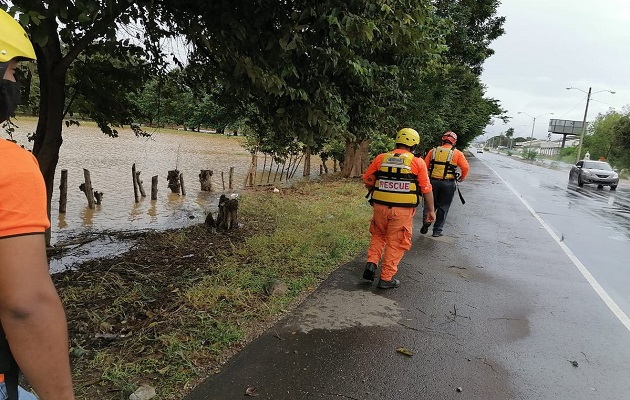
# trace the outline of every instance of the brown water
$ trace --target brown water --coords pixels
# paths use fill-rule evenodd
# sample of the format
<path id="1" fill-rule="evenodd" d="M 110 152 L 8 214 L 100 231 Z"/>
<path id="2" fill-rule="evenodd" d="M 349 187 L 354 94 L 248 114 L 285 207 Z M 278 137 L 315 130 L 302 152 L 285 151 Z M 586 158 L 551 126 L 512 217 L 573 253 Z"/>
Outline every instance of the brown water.
<path id="1" fill-rule="evenodd" d="M 220 194 L 237 194 L 242 191 L 251 160 L 249 152 L 241 145 L 243 138 L 239 137 L 171 130 L 150 131 L 153 135 L 149 138 L 137 138 L 130 129 L 119 129 L 119 138 L 109 138 L 92 124 L 86 123 L 79 127 L 73 126 L 64 129 L 59 163 L 56 171 L 55 188 L 52 201 L 52 243 L 61 242 L 77 235 L 92 232 L 173 228 L 203 222 L 208 211 L 215 212 Z M 102 204 L 89 209 L 85 195 L 78 187 L 84 181 L 83 168 L 90 170 L 93 189 L 104 193 Z M 19 118 L 14 121 L 18 126 L 13 138 L 29 149 L 33 147 L 26 139 L 26 133 L 35 131 L 36 119 Z M 187 196 L 172 193 L 167 187 L 167 171 L 177 168 L 183 174 Z M 59 214 L 59 182 L 62 168 L 68 170 L 68 196 L 66 214 Z M 135 204 L 132 177 L 132 163 L 139 171 L 147 197 L 142 198 L 139 203 Z M 201 192 L 198 174 L 203 168 L 215 171 L 212 180 L 214 192 Z M 150 201 L 151 178 L 154 174 L 158 176 L 158 200 Z M 234 167 L 233 190 L 228 189 L 229 169 Z M 320 160 L 313 160 L 312 171 L 319 171 L 317 164 Z M 301 167 L 295 176 L 302 176 Z"/>

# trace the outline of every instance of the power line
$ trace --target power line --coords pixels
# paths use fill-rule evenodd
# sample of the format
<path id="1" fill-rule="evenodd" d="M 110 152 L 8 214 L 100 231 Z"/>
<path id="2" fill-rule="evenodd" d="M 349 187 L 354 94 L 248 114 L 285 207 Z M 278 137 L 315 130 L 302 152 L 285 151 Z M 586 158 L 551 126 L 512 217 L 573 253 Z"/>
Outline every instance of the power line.
<path id="1" fill-rule="evenodd" d="M 577 107 L 585 100 L 587 96 L 584 96 L 578 103 L 569 110 L 560 116 L 560 117 L 564 117 L 565 116 L 572 111 Z"/>
<path id="2" fill-rule="evenodd" d="M 591 101 L 600 103 L 616 108 L 622 108 L 619 106 L 603 102 L 598 100 L 592 99 L 591 100 Z"/>

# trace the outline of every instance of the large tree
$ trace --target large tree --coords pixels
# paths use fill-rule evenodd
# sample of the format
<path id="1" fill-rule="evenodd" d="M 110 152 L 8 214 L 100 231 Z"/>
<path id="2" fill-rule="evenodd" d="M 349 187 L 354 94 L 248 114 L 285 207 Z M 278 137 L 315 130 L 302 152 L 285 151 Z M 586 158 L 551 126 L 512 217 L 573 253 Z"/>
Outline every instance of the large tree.
<path id="1" fill-rule="evenodd" d="M 185 0 L 172 3 L 172 11 L 177 18 L 189 20 L 185 34 L 191 38 L 196 50 L 192 62 L 205 66 L 228 87 L 232 94 L 247 104 L 252 104 L 250 120 L 253 129 L 265 133 L 267 141 L 283 145 L 297 139 L 312 147 L 331 139 L 342 139 L 348 142 L 344 175 L 360 173 L 366 157 L 352 158 L 356 150 L 367 155 L 367 144 L 371 135 L 384 130 L 395 132 L 401 123 L 389 108 L 401 108 L 406 99 L 405 86 L 432 64 L 444 48 L 441 43 L 445 30 L 440 18 L 435 18 L 429 1 L 392 0 L 369 1 L 365 0 L 342 1 L 331 0 L 305 5 L 288 2 L 219 1 L 203 5 L 193 0 Z"/>
<path id="2" fill-rule="evenodd" d="M 453 27 L 445 39 L 448 45 L 447 58 L 451 63 L 466 66 L 476 75 L 480 75 L 483 70 L 483 62 L 495 52 L 490 47 L 491 42 L 504 34 L 503 26 L 505 22 L 505 17 L 497 15 L 497 9 L 500 4 L 500 0 L 436 0 L 434 3 L 437 8 L 437 14 L 449 20 Z"/>
<path id="3" fill-rule="evenodd" d="M 626 168 L 630 167 L 630 108 L 626 107 L 622 112 L 610 110 L 605 114 L 599 114 L 593 123 L 589 127 L 588 135 L 584 139 L 584 148 L 589 151 L 591 157 L 596 159 L 602 157 L 606 158 L 613 164 L 621 168 Z"/>
<path id="4" fill-rule="evenodd" d="M 421 147 L 423 151 L 440 144 L 440 139 L 445 131 L 455 131 L 458 135 L 458 147 L 464 148 L 477 137 L 483 135 L 483 129 L 490 121 L 492 116 L 499 115 L 503 112 L 496 100 L 485 98 L 485 89 L 478 77 L 465 66 L 447 64 L 443 70 L 426 74 L 417 84 L 413 93 L 411 105 L 408 110 L 413 125 L 417 127 L 422 136 Z"/>
<path id="5" fill-rule="evenodd" d="M 451 27 L 445 38 L 447 49 L 443 58 L 444 68 L 428 71 L 417 84 L 413 91 L 412 112 L 414 125 L 421 131 L 425 148 L 439 144 L 440 137 L 447 130 L 455 131 L 458 135 L 458 146 L 464 148 L 477 137 L 483 135 L 483 130 L 490 122 L 492 117 L 500 117 L 505 114 L 497 100 L 485 97 L 485 87 L 480 80 L 484 61 L 494 53 L 490 46 L 491 42 L 504 33 L 503 26 L 505 18 L 497 15 L 498 0 L 438 0 L 433 3 L 437 7 L 436 14 L 444 19 Z"/>
<path id="6" fill-rule="evenodd" d="M 0 3 L 16 16 L 29 33 L 35 48 L 40 89 L 37 128 L 34 137 L 33 153 L 37 158 L 46 183 L 49 208 L 52 195 L 55 172 L 63 139 L 62 134 L 63 120 L 72 105 L 85 116 L 93 118 L 105 133 L 116 136 L 115 126 L 131 123 L 133 106 L 128 100 L 128 93 L 140 89 L 150 65 L 163 63 L 164 58 L 156 45 L 168 33 L 161 29 L 159 1 L 99 0 L 12 0 L 10 4 L 3 0 Z M 132 26 L 137 33 L 124 29 Z"/>

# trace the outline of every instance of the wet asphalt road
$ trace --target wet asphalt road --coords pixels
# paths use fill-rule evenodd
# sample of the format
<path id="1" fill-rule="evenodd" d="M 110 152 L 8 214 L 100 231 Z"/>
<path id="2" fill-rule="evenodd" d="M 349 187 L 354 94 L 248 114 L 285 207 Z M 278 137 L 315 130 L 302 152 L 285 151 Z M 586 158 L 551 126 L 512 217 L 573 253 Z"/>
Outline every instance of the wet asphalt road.
<path id="1" fill-rule="evenodd" d="M 471 173 L 468 180 L 460 185 L 466 204 L 454 200 L 442 238 L 419 235 L 419 212 L 411 250 L 405 256 L 397 274 L 403 286 L 386 292 L 361 279 L 365 254 L 335 271 L 310 297 L 241 351 L 216 374 L 207 379 L 187 396 L 187 400 L 247 398 L 246 391 L 259 399 L 464 399 L 468 400 L 535 399 L 573 400 L 588 399 L 630 399 L 630 327 L 625 326 L 576 265 L 577 256 L 568 256 L 563 246 L 581 225 L 562 226 L 560 217 L 550 219 L 551 233 L 565 229 L 563 242 L 554 238 L 514 192 L 484 162 L 501 174 L 512 168 L 519 185 L 530 179 L 515 163 L 501 168 L 499 155 L 483 154 L 479 159 L 470 157 Z M 542 207 L 541 196 L 528 191 L 530 207 L 544 215 L 565 215 L 560 203 L 580 210 L 583 204 L 558 187 L 550 197 L 551 203 Z M 397 349 L 406 348 L 412 356 L 401 354 Z"/>
<path id="2" fill-rule="evenodd" d="M 518 159 L 486 152 L 476 156 L 491 168 L 515 190 L 550 227 L 553 231 L 579 260 L 605 291 L 626 315 L 630 317 L 630 183 L 623 179 L 615 192 L 606 187 L 598 189 L 596 185 L 586 185 L 580 188 L 573 184 L 568 186 L 569 164 L 554 163 L 555 170 L 526 163 Z"/>

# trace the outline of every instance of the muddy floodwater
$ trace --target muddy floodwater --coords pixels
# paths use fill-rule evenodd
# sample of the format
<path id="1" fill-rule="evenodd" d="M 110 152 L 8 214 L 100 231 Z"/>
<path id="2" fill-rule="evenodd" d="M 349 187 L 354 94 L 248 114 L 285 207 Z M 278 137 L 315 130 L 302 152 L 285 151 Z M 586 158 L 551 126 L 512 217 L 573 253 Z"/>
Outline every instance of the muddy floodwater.
<path id="1" fill-rule="evenodd" d="M 237 194 L 243 190 L 246 176 L 251 160 L 251 155 L 242 145 L 243 137 L 172 130 L 148 130 L 152 135 L 148 138 L 137 138 L 130 129 L 119 129 L 119 138 L 106 137 L 93 123 L 85 123 L 80 126 L 64 127 L 60 157 L 56 172 L 51 216 L 52 232 L 52 244 L 67 242 L 77 237 L 98 233 L 102 236 L 89 245 L 89 252 L 96 256 L 111 253 L 111 249 L 104 249 L 97 243 L 111 241 L 102 232 L 175 228 L 203 222 L 208 211 L 215 212 L 220 194 Z M 28 149 L 32 149 L 32 142 L 28 142 L 27 135 L 35 130 L 36 119 L 19 117 L 15 121 L 17 128 L 12 137 Z M 84 169 L 89 170 L 93 189 L 104 193 L 101 205 L 96 205 L 94 209 L 88 209 L 86 197 L 79 187 L 84 181 Z M 186 192 L 186 196 L 172 193 L 167 187 L 167 171 L 177 169 L 183 174 Z M 68 170 L 68 193 L 66 213 L 59 213 L 59 182 L 62 169 Z M 135 203 L 131 168 L 134 163 L 142 181 L 146 195 L 139 203 Z M 199 174 L 202 169 L 213 169 L 213 192 L 205 192 L 200 189 Z M 158 200 L 150 201 L 152 176 L 158 176 Z M 311 168 L 315 173 L 319 173 L 319 159 L 314 158 Z M 233 168 L 233 189 L 229 189 L 229 168 Z M 85 259 L 86 249 L 76 259 Z M 300 165 L 295 176 L 302 176 Z M 65 265 L 72 261 L 66 256 Z"/>

